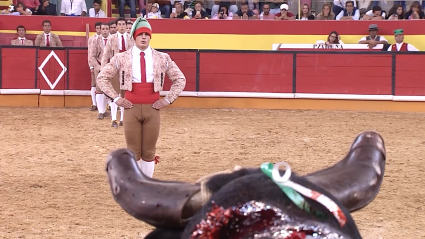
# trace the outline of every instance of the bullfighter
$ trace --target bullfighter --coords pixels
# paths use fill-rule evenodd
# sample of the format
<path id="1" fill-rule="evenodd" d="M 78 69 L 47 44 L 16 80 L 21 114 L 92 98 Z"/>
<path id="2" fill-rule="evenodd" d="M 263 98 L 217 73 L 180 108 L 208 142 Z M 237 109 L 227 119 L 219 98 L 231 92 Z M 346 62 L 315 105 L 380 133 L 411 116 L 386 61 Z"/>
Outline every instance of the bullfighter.
<path id="1" fill-rule="evenodd" d="M 155 155 L 157 142 L 160 129 L 160 109 L 167 106 L 172 103 L 178 98 L 185 86 L 186 82 L 185 76 L 168 54 L 157 51 L 149 46 L 152 34 L 152 29 L 148 21 L 143 18 L 138 18 L 133 24 L 130 34 L 131 38 L 135 40 L 135 46 L 122 53 L 117 53 L 101 70 L 97 78 L 97 84 L 104 94 L 119 106 L 125 108 L 124 113 L 124 131 L 127 147 L 135 154 L 138 166 L 143 173 L 148 177 L 152 177 L 155 165 L 158 161 L 159 157 Z M 165 72 L 173 83 L 167 95 L 162 100 L 160 97 L 160 92 L 163 88 Z M 121 96 L 114 88 L 112 82 L 117 74 L 119 77 L 120 89 L 123 94 Z"/>
<path id="2" fill-rule="evenodd" d="M 126 19 L 121 17 L 116 19 L 116 24 L 118 32 L 109 36 L 107 43 L 103 52 L 103 55 L 101 59 L 101 69 L 110 61 L 112 57 L 119 53 L 123 52 L 134 46 L 134 42 L 126 32 Z M 112 123 L 112 127 L 118 127 L 117 119 L 116 118 L 118 107 L 113 101 L 110 104 Z M 119 91 L 119 87 L 120 83 L 118 81 L 118 75 L 116 75 L 114 80 L 112 81 L 115 91 Z M 121 112 L 120 127 L 123 123 L 123 112 L 124 110 L 121 106 Z"/>
<path id="3" fill-rule="evenodd" d="M 93 69 L 94 75 L 94 79 L 96 79 L 99 73 L 101 68 L 101 64 L 100 62 L 102 58 L 103 52 L 106 47 L 108 39 L 109 33 L 109 23 L 101 23 L 101 35 L 91 43 L 89 51 L 89 63 Z M 95 82 L 95 89 L 98 114 L 98 119 L 104 119 L 108 115 L 106 112 L 107 105 L 107 101 L 105 97 L 100 89 Z"/>
<path id="4" fill-rule="evenodd" d="M 94 71 L 94 67 L 90 64 L 90 51 L 92 47 L 93 41 L 94 43 L 101 34 L 101 22 L 96 22 L 95 25 L 96 34 L 89 38 L 88 41 L 88 62 L 91 73 L 91 91 L 92 105 L 90 110 L 92 111 L 96 111 L 97 109 L 96 96 L 95 91 L 96 93 L 96 80 Z"/>

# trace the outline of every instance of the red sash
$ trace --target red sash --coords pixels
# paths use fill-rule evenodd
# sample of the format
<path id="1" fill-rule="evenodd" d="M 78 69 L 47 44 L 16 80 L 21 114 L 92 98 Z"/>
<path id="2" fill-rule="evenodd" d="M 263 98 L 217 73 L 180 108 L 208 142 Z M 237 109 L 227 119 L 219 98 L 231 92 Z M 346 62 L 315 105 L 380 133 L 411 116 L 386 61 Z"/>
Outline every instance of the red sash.
<path id="1" fill-rule="evenodd" d="M 407 44 L 408 43 L 402 43 L 402 46 L 401 46 L 399 51 L 408 51 Z M 391 51 L 397 51 L 397 47 L 395 43 L 394 45 L 393 43 Z"/>
<path id="2" fill-rule="evenodd" d="M 134 104 L 152 104 L 161 98 L 159 92 L 154 92 L 154 84 L 152 83 L 132 83 L 132 91 L 126 91 L 125 94 L 125 98 Z"/>

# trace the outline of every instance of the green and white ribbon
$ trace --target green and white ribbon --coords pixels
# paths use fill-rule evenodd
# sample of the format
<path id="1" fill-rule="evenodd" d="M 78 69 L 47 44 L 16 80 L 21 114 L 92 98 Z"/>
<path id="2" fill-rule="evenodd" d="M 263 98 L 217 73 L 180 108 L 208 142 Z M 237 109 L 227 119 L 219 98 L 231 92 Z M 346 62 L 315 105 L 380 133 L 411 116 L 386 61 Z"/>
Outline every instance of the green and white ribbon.
<path id="1" fill-rule="evenodd" d="M 261 167 L 262 172 L 272 179 L 275 184 L 281 188 L 283 192 L 287 195 L 290 200 L 301 209 L 307 212 L 312 214 L 317 217 L 322 218 L 326 217 L 324 213 L 319 211 L 314 211 L 310 205 L 301 195 L 301 194 L 309 198 L 318 202 L 324 206 L 333 214 L 340 224 L 341 227 L 346 224 L 347 220 L 344 214 L 337 204 L 329 198 L 323 194 L 305 187 L 294 182 L 290 180 L 291 174 L 292 174 L 290 166 L 284 162 L 280 162 L 274 165 L 268 162 L 262 164 Z M 280 175 L 279 168 L 281 165 L 285 165 L 286 169 L 283 176 Z"/>

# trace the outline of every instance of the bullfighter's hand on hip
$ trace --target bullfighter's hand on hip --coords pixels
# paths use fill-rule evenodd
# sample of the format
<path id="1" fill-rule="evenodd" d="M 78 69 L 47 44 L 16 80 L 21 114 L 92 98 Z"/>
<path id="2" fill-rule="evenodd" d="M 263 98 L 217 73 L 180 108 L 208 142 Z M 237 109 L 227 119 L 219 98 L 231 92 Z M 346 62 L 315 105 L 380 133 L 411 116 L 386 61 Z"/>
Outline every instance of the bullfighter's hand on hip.
<path id="1" fill-rule="evenodd" d="M 169 105 L 169 103 L 164 99 L 159 99 L 159 100 L 155 102 L 152 106 L 153 108 L 158 110 Z"/>

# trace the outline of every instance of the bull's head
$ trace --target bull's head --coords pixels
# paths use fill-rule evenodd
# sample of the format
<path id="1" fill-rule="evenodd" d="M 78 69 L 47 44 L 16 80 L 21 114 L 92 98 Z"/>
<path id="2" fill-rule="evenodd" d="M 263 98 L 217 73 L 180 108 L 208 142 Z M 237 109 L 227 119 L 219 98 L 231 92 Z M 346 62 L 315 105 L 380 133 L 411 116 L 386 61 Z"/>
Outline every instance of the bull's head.
<path id="1" fill-rule="evenodd" d="M 287 170 L 279 172 L 286 175 L 285 182 L 280 177 L 278 168 L 266 163 L 259 169 L 244 168 L 228 173 L 223 173 L 204 178 L 193 184 L 180 182 L 165 182 L 146 177 L 138 168 L 133 154 L 129 150 L 121 149 L 111 152 L 107 161 L 107 172 L 113 197 L 122 208 L 131 215 L 158 228 L 146 238 L 221 238 L 252 238 L 255 234 L 261 238 L 298 238 L 296 237 L 276 237 L 277 232 L 283 233 L 304 231 L 304 233 L 329 238 L 361 238 L 350 212 L 363 208 L 373 200 L 379 191 L 383 179 L 385 167 L 385 149 L 383 140 L 380 135 L 374 132 L 364 132 L 355 139 L 346 157 L 331 167 L 301 177 Z"/>

